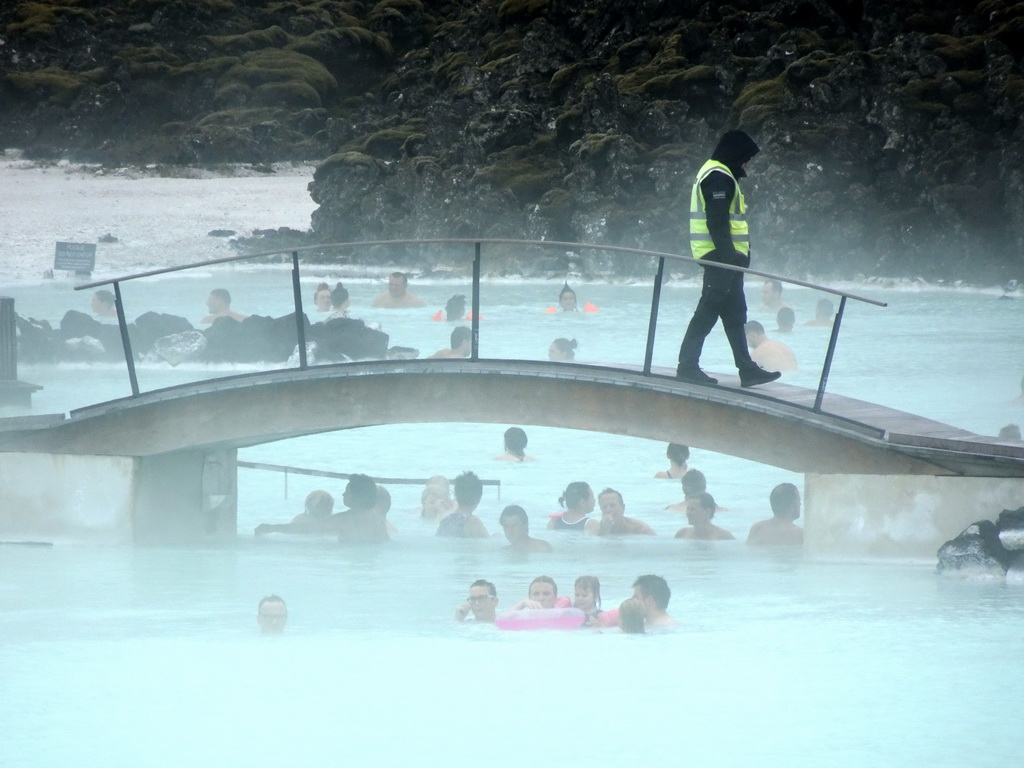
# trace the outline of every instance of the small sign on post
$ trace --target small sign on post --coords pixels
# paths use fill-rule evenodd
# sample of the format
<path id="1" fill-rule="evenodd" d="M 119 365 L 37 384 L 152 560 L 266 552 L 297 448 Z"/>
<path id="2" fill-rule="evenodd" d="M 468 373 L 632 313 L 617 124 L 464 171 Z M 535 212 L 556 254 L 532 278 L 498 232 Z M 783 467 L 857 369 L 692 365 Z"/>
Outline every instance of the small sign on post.
<path id="1" fill-rule="evenodd" d="M 95 267 L 96 243 L 83 243 L 61 242 L 56 243 L 54 270 L 63 270 L 75 272 L 77 276 L 88 277 Z"/>

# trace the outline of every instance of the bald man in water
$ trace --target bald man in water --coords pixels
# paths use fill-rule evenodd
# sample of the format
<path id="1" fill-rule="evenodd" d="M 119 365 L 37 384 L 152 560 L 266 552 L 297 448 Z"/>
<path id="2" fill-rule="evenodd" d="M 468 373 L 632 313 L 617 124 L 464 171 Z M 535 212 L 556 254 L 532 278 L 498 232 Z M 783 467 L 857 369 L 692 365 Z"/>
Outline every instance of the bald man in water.
<path id="1" fill-rule="evenodd" d="M 387 290 L 376 297 L 371 304 L 375 308 L 416 308 L 425 306 L 424 301 L 408 290 L 408 278 L 403 272 L 394 272 L 389 277 Z"/>

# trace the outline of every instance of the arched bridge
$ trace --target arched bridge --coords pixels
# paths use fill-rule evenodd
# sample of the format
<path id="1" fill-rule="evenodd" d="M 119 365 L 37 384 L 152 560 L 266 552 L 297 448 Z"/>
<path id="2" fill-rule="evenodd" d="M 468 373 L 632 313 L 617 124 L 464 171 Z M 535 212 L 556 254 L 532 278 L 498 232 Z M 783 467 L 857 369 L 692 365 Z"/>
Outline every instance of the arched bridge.
<path id="1" fill-rule="evenodd" d="M 718 387 L 691 386 L 652 366 L 660 297 L 667 261 L 694 263 L 689 257 L 627 248 L 572 243 L 449 239 L 319 245 L 290 251 L 297 366 L 141 393 L 120 284 L 143 277 L 229 262 L 281 256 L 281 251 L 226 258 L 78 286 L 80 290 L 110 284 L 114 294 L 132 396 L 63 414 L 0 420 L 0 538 L 47 536 L 80 525 L 90 536 L 99 527 L 139 542 L 201 541 L 236 535 L 237 448 L 328 431 L 396 423 L 467 422 L 553 426 L 679 442 L 805 474 L 806 546 L 815 551 L 875 551 L 880 543 L 894 553 L 928 554 L 971 521 L 1020 504 L 1024 496 L 1024 445 L 999 442 L 901 412 L 824 392 L 847 300 L 885 305 L 850 293 L 753 270 L 717 265 L 818 290 L 839 299 L 817 391 L 775 382 L 749 391 L 726 375 Z M 419 248 L 472 246 L 471 351 L 467 359 L 379 361 L 312 366 L 307 358 L 299 253 L 378 249 L 412 244 Z M 653 275 L 650 317 L 642 366 L 590 365 L 485 358 L 480 354 L 481 266 L 483 244 L 512 247 L 522 254 L 554 247 L 568 251 L 598 250 L 651 262 Z M 83 509 L 103 518 L 82 523 Z"/>
<path id="2" fill-rule="evenodd" d="M 574 364 L 507 360 L 419 360 L 353 363 L 251 374 L 152 392 L 75 411 L 71 415 L 12 420 L 0 435 L 0 451 L 11 451 L 144 457 L 187 450 L 211 451 L 236 448 L 316 433 L 386 424 L 468 422 L 551 426 L 612 433 L 669 442 L 674 441 L 799 472 L 824 474 L 1018 476 L 1024 474 L 1024 448 L 1002 444 L 914 416 L 835 395 L 827 395 L 828 412 L 813 411 L 814 391 L 774 382 L 755 391 L 727 385 L 711 388 L 681 383 L 664 373 Z"/>

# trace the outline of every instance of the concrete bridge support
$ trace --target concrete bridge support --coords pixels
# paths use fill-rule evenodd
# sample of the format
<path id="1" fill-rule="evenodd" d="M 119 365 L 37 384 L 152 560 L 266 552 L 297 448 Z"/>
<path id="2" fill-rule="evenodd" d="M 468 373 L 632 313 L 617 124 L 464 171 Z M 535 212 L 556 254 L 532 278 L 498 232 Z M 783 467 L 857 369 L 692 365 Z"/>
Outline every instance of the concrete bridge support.
<path id="1" fill-rule="evenodd" d="M 917 557 L 933 559 L 941 544 L 954 537 L 970 524 L 981 519 L 995 519 L 1002 510 L 1024 506 L 1024 478 L 911 475 L 866 475 L 806 474 L 805 478 L 804 505 L 805 550 L 809 556 L 823 558 L 848 557 Z"/>
<path id="2" fill-rule="evenodd" d="M 234 538 L 236 531 L 237 486 L 236 453 L 234 449 L 180 451 L 151 457 L 98 456 L 39 453 L 0 453 L 0 539 L 7 541 L 68 541 L 113 544 L 197 544 Z"/>

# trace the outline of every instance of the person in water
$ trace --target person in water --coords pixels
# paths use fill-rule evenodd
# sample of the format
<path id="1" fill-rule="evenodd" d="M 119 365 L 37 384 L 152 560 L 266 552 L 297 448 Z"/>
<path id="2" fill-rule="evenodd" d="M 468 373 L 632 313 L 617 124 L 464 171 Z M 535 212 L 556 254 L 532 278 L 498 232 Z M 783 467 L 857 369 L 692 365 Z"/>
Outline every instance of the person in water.
<path id="1" fill-rule="evenodd" d="M 471 355 L 472 349 L 472 331 L 469 327 L 463 326 L 454 328 L 450 335 L 450 349 L 440 349 L 426 359 L 452 359 L 467 358 Z"/>
<path id="2" fill-rule="evenodd" d="M 559 597 L 556 583 L 551 577 L 543 575 L 534 579 L 529 586 L 527 598 L 516 603 L 511 610 L 564 608 L 571 607 L 571 601 L 566 597 Z"/>
<path id="3" fill-rule="evenodd" d="M 408 278 L 404 273 L 396 271 L 389 276 L 387 290 L 375 297 L 372 303 L 373 308 L 416 308 L 425 306 L 423 300 L 408 290 Z"/>
<path id="4" fill-rule="evenodd" d="M 531 461 L 535 461 L 533 457 L 527 455 L 525 451 L 528 441 L 527 435 L 524 430 L 518 427 L 511 427 L 504 432 L 504 443 L 505 453 L 499 456 L 495 457 L 495 460 L 502 461 L 524 462 Z"/>
<path id="5" fill-rule="evenodd" d="M 573 312 L 578 311 L 577 298 L 575 291 L 565 283 L 559 294 L 559 306 L 561 311 L 566 312 Z"/>
<path id="6" fill-rule="evenodd" d="M 442 476 L 437 476 L 428 481 L 421 494 L 421 508 L 420 515 L 422 519 L 437 522 L 452 511 L 453 507 L 448 480 Z M 443 483 L 437 482 L 436 478 L 440 479 Z"/>
<path id="7" fill-rule="evenodd" d="M 277 525 L 264 523 L 257 526 L 254 532 L 256 536 L 274 532 L 307 535 L 319 535 L 332 533 L 328 521 L 332 516 L 334 505 L 334 497 L 325 490 L 314 490 L 308 494 L 305 500 L 303 512 L 293 517 L 289 523 Z"/>
<path id="8" fill-rule="evenodd" d="M 762 285 L 762 304 L 759 311 L 773 313 L 777 313 L 780 309 L 787 308 L 789 305 L 782 300 L 783 286 L 780 281 L 773 279 L 766 279 Z"/>
<path id="9" fill-rule="evenodd" d="M 313 301 L 317 312 L 325 313 L 331 311 L 331 290 L 329 286 L 326 282 L 320 282 L 316 288 L 313 297 Z"/>
<path id="10" fill-rule="evenodd" d="M 688 502 L 699 494 L 703 493 L 707 491 L 707 483 L 705 475 L 701 471 L 694 469 L 689 469 L 680 480 L 684 498 L 682 502 L 667 506 L 666 509 L 674 511 L 686 512 Z"/>
<path id="11" fill-rule="evenodd" d="M 617 612 L 618 620 L 617 624 L 621 632 L 629 634 L 643 634 L 647 632 L 645 628 L 647 609 L 643 601 L 634 597 L 621 602 Z"/>
<path id="12" fill-rule="evenodd" d="M 675 538 L 702 540 L 731 540 L 735 538 L 731 533 L 715 525 L 711 521 L 715 513 L 716 505 L 713 497 L 707 493 L 701 493 L 687 501 L 686 515 L 690 525 L 681 529 L 675 534 Z"/>
<path id="13" fill-rule="evenodd" d="M 478 622 L 493 623 L 496 617 L 496 608 L 499 601 L 494 584 L 483 579 L 479 579 L 471 583 L 466 601 L 455 608 L 454 618 L 455 622 L 462 622 L 466 620 L 469 614 L 473 613 L 473 619 Z"/>
<path id="14" fill-rule="evenodd" d="M 328 518 L 333 514 L 334 500 L 333 496 L 328 492 L 324 490 L 314 490 L 309 493 L 305 500 L 303 512 L 293 518 L 291 522 L 296 523 L 313 520 L 320 520 Z"/>
<path id="15" fill-rule="evenodd" d="M 91 301 L 91 310 L 97 317 L 104 318 L 112 318 L 116 319 L 118 316 L 115 296 L 110 290 L 100 289 L 93 294 Z"/>
<path id="16" fill-rule="evenodd" d="M 466 296 L 461 294 L 456 294 L 449 298 L 444 309 L 437 312 L 431 317 L 434 321 L 441 321 L 453 322 L 471 318 L 466 316 Z"/>
<path id="17" fill-rule="evenodd" d="M 792 349 L 782 342 L 768 338 L 762 324 L 757 321 L 750 321 L 743 325 L 751 358 L 760 365 L 776 371 L 785 372 L 797 370 L 797 361 Z"/>
<path id="18" fill-rule="evenodd" d="M 826 298 L 821 298 L 816 304 L 815 317 L 805 323 L 806 326 L 832 326 L 835 313 L 834 305 L 832 301 Z"/>
<path id="19" fill-rule="evenodd" d="M 599 522 L 590 516 L 596 506 L 596 499 L 590 486 L 586 482 L 578 481 L 569 484 L 559 499 L 559 503 L 566 511 L 551 516 L 547 525 L 547 529 L 565 531 L 576 531 L 592 535 L 596 535 L 599 531 Z"/>
<path id="20" fill-rule="evenodd" d="M 618 535 L 656 535 L 654 530 L 647 524 L 641 520 L 624 516 L 625 508 L 622 494 L 612 488 L 605 488 L 598 497 L 598 501 L 602 514 L 598 532 L 599 536 Z"/>
<path id="21" fill-rule="evenodd" d="M 678 443 L 669 443 L 666 449 L 666 457 L 669 461 L 670 467 L 666 470 L 660 471 L 656 473 L 655 478 L 660 479 L 672 478 L 677 479 L 683 477 L 687 471 L 687 464 L 690 454 L 688 446 Z"/>
<path id="22" fill-rule="evenodd" d="M 285 601 L 275 593 L 261 599 L 258 604 L 257 622 L 262 634 L 283 634 L 287 623 L 288 613 Z"/>
<path id="23" fill-rule="evenodd" d="M 348 316 L 348 312 L 350 305 L 350 297 L 349 292 L 340 281 L 330 292 L 330 314 L 328 319 L 344 318 Z"/>
<path id="24" fill-rule="evenodd" d="M 789 307 L 783 307 L 778 311 L 776 316 L 777 328 L 777 332 L 782 333 L 792 333 L 795 322 L 795 312 Z"/>
<path id="25" fill-rule="evenodd" d="M 454 482 L 454 492 L 456 507 L 454 511 L 442 519 L 436 532 L 437 536 L 464 538 L 488 538 L 489 536 L 485 526 L 475 512 L 482 497 L 483 486 L 477 475 L 469 470 L 459 475 Z"/>
<path id="26" fill-rule="evenodd" d="M 644 606 L 646 626 L 650 628 L 666 628 L 676 626 L 676 621 L 666 612 L 671 596 L 671 592 L 667 583 L 663 577 L 655 575 L 641 575 L 633 583 L 634 593 L 633 597 L 641 601 Z"/>
<path id="27" fill-rule="evenodd" d="M 801 503 L 799 491 L 793 483 L 783 483 L 776 486 L 769 495 L 773 517 L 753 523 L 745 543 L 757 546 L 802 546 L 804 538 L 804 531 L 794 523 L 800 517 Z"/>
<path id="28" fill-rule="evenodd" d="M 502 512 L 499 518 L 499 523 L 509 544 L 506 549 L 518 552 L 537 553 L 546 553 L 552 551 L 552 546 L 546 541 L 531 537 L 529 533 L 529 522 L 527 514 L 520 505 L 508 505 Z"/>
<path id="29" fill-rule="evenodd" d="M 574 339 L 568 339 L 563 337 L 559 337 L 554 340 L 549 347 L 548 356 L 549 361 L 561 362 L 574 360 L 578 342 Z"/>
<path id="30" fill-rule="evenodd" d="M 343 502 L 348 509 L 331 517 L 336 520 L 335 527 L 338 537 L 338 542 L 344 544 L 367 544 L 384 542 L 391 540 L 387 530 L 386 513 L 390 506 L 390 494 L 383 496 L 379 494 L 377 484 L 366 474 L 354 474 L 350 478 L 343 495 Z"/>
<path id="31" fill-rule="evenodd" d="M 601 606 L 600 582 L 596 576 L 585 575 L 577 578 L 574 587 L 574 597 L 573 606 L 583 612 L 586 616 L 586 624 L 593 627 L 604 626 L 615 626 L 618 620 L 618 614 L 617 610 L 604 611 Z"/>
<path id="32" fill-rule="evenodd" d="M 690 213 L 690 244 L 693 257 L 703 264 L 719 263 L 746 268 L 750 266 L 750 246 L 745 202 L 738 180 L 746 175 L 745 166 L 759 151 L 757 144 L 744 131 L 730 130 L 723 135 L 709 161 L 702 166 L 692 187 Z M 750 357 L 743 328 L 747 315 L 742 272 L 705 266 L 701 295 L 680 347 L 676 378 L 687 383 L 710 385 L 719 383 L 700 369 L 699 363 L 705 339 L 720 319 L 731 348 L 742 386 L 749 387 L 773 381 L 779 377 L 779 372 L 762 370 Z"/>
<path id="33" fill-rule="evenodd" d="M 231 310 L 231 298 L 230 294 L 226 289 L 220 288 L 211 290 L 207 300 L 207 308 L 210 314 L 203 318 L 201 322 L 204 324 L 211 324 L 217 319 L 226 317 L 241 323 L 247 317 Z"/>

